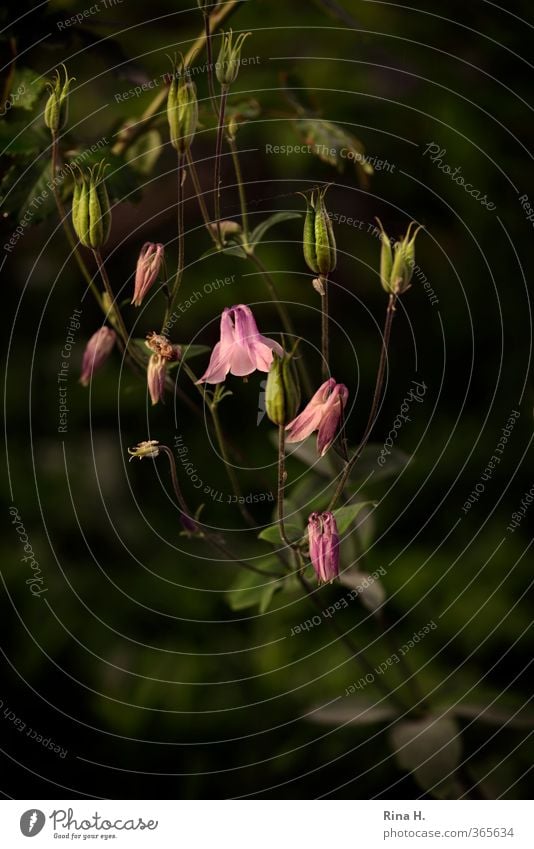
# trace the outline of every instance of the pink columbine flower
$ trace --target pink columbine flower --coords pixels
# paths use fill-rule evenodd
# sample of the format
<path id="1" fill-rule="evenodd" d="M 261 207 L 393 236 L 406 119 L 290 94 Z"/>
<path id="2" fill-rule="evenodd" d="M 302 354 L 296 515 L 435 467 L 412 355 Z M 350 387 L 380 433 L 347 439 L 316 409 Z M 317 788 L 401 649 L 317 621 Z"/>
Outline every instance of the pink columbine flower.
<path id="1" fill-rule="evenodd" d="M 315 431 L 318 430 L 317 445 L 318 455 L 323 456 L 332 444 L 337 433 L 348 397 L 348 388 L 343 384 L 339 384 L 331 377 L 322 384 L 301 413 L 286 426 L 287 431 L 286 442 L 290 443 L 304 440 Z"/>
<path id="2" fill-rule="evenodd" d="M 320 584 L 330 582 L 339 576 L 339 536 L 336 521 L 332 512 L 313 513 L 309 516 L 308 527 L 310 558 Z"/>
<path id="3" fill-rule="evenodd" d="M 87 344 L 83 355 L 80 382 L 83 386 L 87 386 L 91 379 L 93 372 L 98 370 L 104 363 L 111 352 L 116 340 L 116 333 L 110 328 L 103 326 L 91 336 Z"/>
<path id="4" fill-rule="evenodd" d="M 135 279 L 134 293 L 131 304 L 139 307 L 149 290 L 157 279 L 164 257 L 164 246 L 159 243 L 153 243 L 147 242 L 143 246 L 140 252 L 137 263 Z"/>
<path id="5" fill-rule="evenodd" d="M 242 304 L 229 308 L 225 308 L 222 314 L 220 324 L 220 340 L 214 347 L 207 370 L 198 382 L 216 384 L 224 381 L 228 373 L 242 378 L 257 370 L 268 372 L 272 363 L 273 351 L 282 356 L 283 350 L 279 343 L 261 335 L 258 330 L 252 311 L 248 306 Z"/>

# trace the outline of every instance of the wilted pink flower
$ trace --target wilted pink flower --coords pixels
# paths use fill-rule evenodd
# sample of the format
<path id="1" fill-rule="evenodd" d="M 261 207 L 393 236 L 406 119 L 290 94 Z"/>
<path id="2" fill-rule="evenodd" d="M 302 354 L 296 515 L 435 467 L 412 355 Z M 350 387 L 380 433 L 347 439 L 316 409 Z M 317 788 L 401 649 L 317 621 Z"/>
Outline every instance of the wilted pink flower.
<path id="1" fill-rule="evenodd" d="M 167 359 L 159 354 L 152 354 L 149 360 L 147 371 L 147 382 L 152 404 L 155 405 L 161 400 L 164 394 L 167 365 Z"/>
<path id="2" fill-rule="evenodd" d="M 113 347 L 116 340 L 116 333 L 110 328 L 103 326 L 91 336 L 87 344 L 83 355 L 80 382 L 83 386 L 87 386 L 91 379 L 93 372 L 98 370 L 104 363 L 108 357 Z"/>
<path id="3" fill-rule="evenodd" d="M 303 440 L 318 429 L 317 450 L 320 456 L 324 455 L 334 441 L 348 397 L 348 390 L 345 385 L 336 383 L 335 379 L 331 378 L 322 384 L 301 413 L 286 426 L 287 431 L 286 442 L 291 443 Z"/>
<path id="4" fill-rule="evenodd" d="M 134 292 L 133 298 L 131 303 L 136 306 L 140 306 L 147 293 L 157 279 L 164 257 L 164 245 L 157 243 L 152 243 L 148 242 L 143 245 L 138 258 L 136 270 Z"/>
<path id="5" fill-rule="evenodd" d="M 319 582 L 323 583 L 330 582 L 339 576 L 339 536 L 336 521 L 332 512 L 314 513 L 309 516 L 308 523 L 308 530 L 310 557 Z"/>
<path id="6" fill-rule="evenodd" d="M 220 328 L 220 340 L 214 347 L 207 370 L 198 382 L 215 384 L 223 382 L 229 372 L 234 375 L 244 377 L 256 370 L 268 372 L 272 363 L 273 351 L 282 356 L 283 350 L 279 343 L 263 336 L 259 332 L 252 312 L 248 306 L 241 304 L 224 310 L 221 317 Z"/>
<path id="7" fill-rule="evenodd" d="M 180 346 L 172 343 L 169 340 L 165 335 L 151 331 L 146 337 L 146 341 L 145 343 L 152 352 L 159 355 L 169 362 L 180 359 L 182 351 Z"/>

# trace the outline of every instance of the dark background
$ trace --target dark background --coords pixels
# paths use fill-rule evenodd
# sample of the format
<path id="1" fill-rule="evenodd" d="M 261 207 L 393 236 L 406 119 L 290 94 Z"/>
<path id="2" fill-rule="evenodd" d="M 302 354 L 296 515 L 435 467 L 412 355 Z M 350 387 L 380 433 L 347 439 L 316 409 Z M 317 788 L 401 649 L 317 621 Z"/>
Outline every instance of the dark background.
<path id="1" fill-rule="evenodd" d="M 262 112 L 237 135 L 254 223 L 279 210 L 304 210 L 298 192 L 331 181 L 327 204 L 333 213 L 365 221 L 363 228 L 336 226 L 339 260 L 332 284 L 332 313 L 339 325 L 333 340 L 332 372 L 351 389 L 350 439 L 356 441 L 366 422 L 377 364 L 385 300 L 377 275 L 379 244 L 366 228 L 378 215 L 391 235 L 400 237 L 412 217 L 427 227 L 418 237 L 416 259 L 439 300 L 432 304 L 417 277 L 400 305 L 393 331 L 387 392 L 373 439 L 382 444 L 413 379 L 426 382 L 428 392 L 399 435 L 398 447 L 413 457 L 400 475 L 373 485 L 365 495 L 380 500 L 365 568 L 384 567 L 393 650 L 432 619 L 439 625 L 407 658 L 435 706 L 457 699 L 514 711 L 531 699 L 530 512 L 513 534 L 506 528 L 532 482 L 530 251 L 532 231 L 518 197 L 531 192 L 532 8 L 524 1 L 501 10 L 487 2 L 407 5 L 343 0 L 344 21 L 332 14 L 333 4 L 248 0 L 230 20 L 235 30 L 252 30 L 243 54 L 261 59 L 241 69 L 232 97 L 257 98 Z M 117 352 L 86 390 L 76 380 L 85 341 L 101 324 L 53 213 L 27 231 L 10 254 L 2 248 L 6 359 L 6 431 L 9 480 L 2 540 L 0 723 L 3 794 L 19 798 L 81 796 L 136 798 L 270 797 L 415 798 L 423 791 L 393 762 L 384 725 L 337 728 L 301 719 L 311 705 L 335 699 L 363 673 L 324 626 L 289 639 L 290 629 L 314 613 L 307 600 L 285 597 L 260 617 L 254 609 L 232 612 L 224 599 L 236 567 L 212 562 L 209 550 L 181 536 L 164 463 L 127 463 L 127 448 L 150 435 L 170 445 L 181 432 L 202 481 L 227 494 L 225 470 L 207 440 L 204 423 L 177 397 L 149 409 L 144 383 L 123 369 Z M 112 141 L 125 120 L 136 119 L 153 99 L 154 91 L 118 104 L 113 96 L 169 70 L 168 54 L 187 49 L 201 22 L 193 3 L 124 1 L 64 30 L 56 23 L 88 7 L 79 3 L 44 3 L 13 24 L 29 3 L 3 6 L 3 66 L 16 43 L 18 64 L 48 78 L 61 61 L 75 78 L 63 151 L 83 149 L 105 136 Z M 162 136 L 162 151 L 148 177 L 114 160 L 116 201 L 107 252 L 110 278 L 123 299 L 130 297 L 137 253 L 145 239 L 165 242 L 171 269 L 175 259 L 175 161 L 162 112 L 153 123 Z M 193 197 L 185 205 L 187 262 L 182 297 L 233 274 L 236 281 L 193 305 L 181 318 L 172 341 L 214 344 L 222 306 L 251 302 L 263 333 L 277 335 L 280 321 L 254 268 L 238 257 L 201 256 L 210 246 Z M 531 730 L 462 720 L 465 767 L 489 797 L 526 798 L 532 757 Z M 369 154 L 395 165 L 363 183 L 349 162 L 342 174 L 312 155 L 267 155 L 264 146 L 302 143 L 292 105 L 282 91 L 283 75 L 296 75 L 317 113 L 360 138 Z M 256 426 L 260 374 L 244 385 L 230 378 L 233 394 L 220 408 L 246 493 L 275 489 L 275 455 L 267 419 Z M 301 335 L 318 344 L 318 300 L 302 257 L 301 222 L 294 220 L 274 228 L 257 252 L 271 269 Z M 2 140 L 11 140 L 17 121 L 36 134 L 34 151 L 8 149 L 1 162 L 21 179 L 7 199 L 4 185 L 3 245 L 10 237 L 50 153 L 42 122 L 44 91 L 29 110 L 13 109 L 2 121 Z M 368 613 L 356 603 L 337 616 L 375 666 L 392 653 Z M 83 310 L 68 382 L 68 434 L 57 434 L 57 373 L 69 318 L 75 308 Z M 16 504 L 45 577 L 48 594 L 33 599 L 8 508 Z M 498 467 L 477 503 L 464 515 L 462 506 L 480 479 L 513 409 L 521 413 Z M 205 99 L 193 150 L 206 191 L 211 189 L 214 135 Z M 497 205 L 488 211 L 422 154 L 431 141 L 446 149 L 443 159 Z M 249 552 L 235 507 L 206 500 L 203 518 L 230 530 L 232 543 L 244 556 Z M 161 302 L 153 298 L 138 311 L 125 307 L 126 321 L 137 337 L 156 327 Z M 64 759 L 25 737 L 5 715 L 5 708 L 69 752 Z M 239 208 L 229 156 L 223 160 L 223 214 L 237 218 Z M 336 586 L 320 591 L 325 607 L 340 595 Z M 255 507 L 257 522 L 269 523 L 271 507 Z M 319 380 L 319 357 L 305 348 L 311 367 Z M 185 483 L 186 496 L 198 506 L 199 494 Z M 199 97 L 206 99 L 206 78 L 198 75 Z M 196 393 L 183 377 L 183 388 L 196 403 Z M 199 374 L 208 360 L 191 361 Z"/>

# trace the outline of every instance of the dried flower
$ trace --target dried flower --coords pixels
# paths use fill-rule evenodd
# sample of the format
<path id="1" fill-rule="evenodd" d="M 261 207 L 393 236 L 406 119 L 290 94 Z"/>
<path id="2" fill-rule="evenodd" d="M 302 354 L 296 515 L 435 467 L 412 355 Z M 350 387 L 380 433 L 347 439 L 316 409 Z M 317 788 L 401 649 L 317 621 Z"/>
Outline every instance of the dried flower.
<path id="1" fill-rule="evenodd" d="M 91 336 L 87 344 L 83 355 L 80 382 L 83 386 L 87 386 L 91 379 L 93 372 L 98 370 L 104 363 L 111 352 L 116 340 L 116 332 L 110 328 L 103 326 Z"/>
<path id="2" fill-rule="evenodd" d="M 67 121 L 68 113 L 68 100 L 69 88 L 74 79 L 69 77 L 65 66 L 62 65 L 65 77 L 62 83 L 59 70 L 56 70 L 56 75 L 54 81 L 48 83 L 50 94 L 46 103 L 44 113 L 44 121 L 46 126 L 55 134 L 64 127 Z"/>
<path id="3" fill-rule="evenodd" d="M 111 226 L 111 215 L 109 201 L 105 183 L 105 164 L 102 160 L 98 165 L 85 171 L 78 169 L 78 177 L 75 181 L 72 205 L 72 220 L 74 229 L 80 241 L 85 247 L 96 250 L 103 246 L 108 239 Z"/>
<path id="4" fill-rule="evenodd" d="M 285 425 L 296 416 L 300 400 L 300 393 L 298 381 L 296 375 L 292 356 L 285 354 L 281 357 L 274 353 L 272 363 L 267 379 L 265 391 L 265 409 L 270 421 L 277 425 Z"/>
<path id="5" fill-rule="evenodd" d="M 157 279 L 161 267 L 164 259 L 164 246 L 159 243 L 146 242 L 143 246 L 140 252 L 137 263 L 135 279 L 134 293 L 131 304 L 139 307 L 146 295 Z"/>
<path id="6" fill-rule="evenodd" d="M 335 518 L 332 512 L 314 513 L 309 516 L 308 525 L 308 531 L 310 558 L 320 584 L 330 582 L 339 576 L 339 536 Z"/>
<path id="7" fill-rule="evenodd" d="M 281 357 L 284 351 L 279 343 L 261 335 L 258 330 L 253 314 L 248 306 L 241 304 L 224 310 L 221 317 L 220 328 L 220 340 L 213 349 L 207 370 L 198 383 L 207 383 L 216 384 L 224 381 L 228 373 L 243 377 L 257 370 L 268 372 L 272 363 L 273 351 Z"/>
<path id="8" fill-rule="evenodd" d="M 226 87 L 230 86 L 236 79 L 238 74 L 241 61 L 241 51 L 245 40 L 251 33 L 241 33 L 233 44 L 233 33 L 230 29 L 227 33 L 222 33 L 221 47 L 216 65 L 216 75 L 221 86 Z"/>
<path id="9" fill-rule="evenodd" d="M 380 277 L 382 286 L 388 294 L 402 295 L 410 286 L 410 282 L 415 268 L 415 253 L 414 242 L 422 225 L 418 226 L 412 234 L 412 229 L 416 222 L 411 222 L 402 240 L 395 243 L 392 251 L 391 242 L 379 219 L 377 219 L 381 232 L 380 236 L 381 244 Z"/>
<path id="10" fill-rule="evenodd" d="M 337 261 L 337 255 L 336 244 L 331 219 L 326 209 L 324 198 L 328 187 L 313 191 L 310 198 L 304 195 L 307 205 L 307 209 L 304 226 L 303 239 L 304 258 L 310 270 L 316 274 L 327 275 L 335 269 Z"/>
<path id="11" fill-rule="evenodd" d="M 128 452 L 130 455 L 130 461 L 136 457 L 140 459 L 147 457 L 156 458 L 159 454 L 159 440 L 149 440 L 147 441 L 143 441 L 133 448 L 128 448 Z"/>
<path id="12" fill-rule="evenodd" d="M 147 335 L 145 344 L 153 353 L 157 354 L 167 361 L 170 362 L 180 359 L 182 351 L 180 346 L 172 344 L 165 335 L 151 332 Z"/>
<path id="13" fill-rule="evenodd" d="M 331 378 L 322 384 L 301 413 L 285 427 L 287 431 L 286 441 L 290 443 L 304 440 L 314 432 L 318 430 L 317 445 L 317 451 L 320 456 L 324 456 L 336 437 L 348 397 L 348 390 L 345 385 L 336 383 L 335 379 Z"/>

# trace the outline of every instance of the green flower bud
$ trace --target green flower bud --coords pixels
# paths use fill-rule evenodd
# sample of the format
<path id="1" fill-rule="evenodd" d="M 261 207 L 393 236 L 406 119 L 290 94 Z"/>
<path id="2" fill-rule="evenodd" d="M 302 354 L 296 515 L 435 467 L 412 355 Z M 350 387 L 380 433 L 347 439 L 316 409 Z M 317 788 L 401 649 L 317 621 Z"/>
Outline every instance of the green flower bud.
<path id="1" fill-rule="evenodd" d="M 397 242 L 391 248 L 391 241 L 378 218 L 377 220 L 381 230 L 380 237 L 381 241 L 380 276 L 382 286 L 388 294 L 401 295 L 409 288 L 415 265 L 415 251 L 414 242 L 422 225 L 418 226 L 412 234 L 412 229 L 416 222 L 411 222 L 402 240 Z"/>
<path id="2" fill-rule="evenodd" d="M 98 165 L 83 172 L 80 168 L 78 176 L 75 181 L 72 205 L 72 221 L 74 229 L 80 241 L 85 247 L 96 250 L 103 246 L 108 239 L 111 225 L 111 212 L 104 177 L 105 165 L 102 160 Z"/>
<path id="3" fill-rule="evenodd" d="M 219 82 L 223 87 L 228 87 L 236 80 L 238 73 L 241 60 L 241 51 L 245 40 L 251 33 L 241 33 L 233 45 L 233 34 L 231 29 L 228 33 L 223 33 L 222 38 L 221 47 L 216 65 L 216 75 Z"/>
<path id="4" fill-rule="evenodd" d="M 56 76 L 53 82 L 48 83 L 50 94 L 45 106 L 44 115 L 45 125 L 55 134 L 64 127 L 67 121 L 68 113 L 68 100 L 69 88 L 74 79 L 69 77 L 66 68 L 62 65 L 65 76 L 64 82 L 61 81 L 59 70 L 56 70 Z"/>
<path id="5" fill-rule="evenodd" d="M 281 357 L 273 353 L 272 365 L 268 374 L 265 393 L 266 413 L 271 422 L 276 425 L 287 425 L 296 415 L 300 401 L 300 391 L 292 356 L 285 354 Z"/>
<path id="6" fill-rule="evenodd" d="M 195 84 L 186 76 L 183 75 L 183 65 L 181 75 L 175 67 L 171 84 L 169 90 L 167 102 L 167 116 L 169 125 L 171 145 L 182 155 L 188 152 L 192 144 L 198 123 L 198 104 Z"/>
<path id="7" fill-rule="evenodd" d="M 324 199 L 328 186 L 324 189 L 312 192 L 311 198 L 305 197 L 307 205 L 303 236 L 303 248 L 305 260 L 308 266 L 315 274 L 326 275 L 335 270 L 337 259 L 336 243 L 331 220 L 325 205 Z"/>

